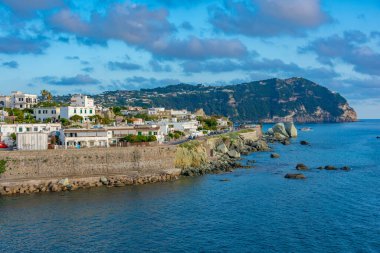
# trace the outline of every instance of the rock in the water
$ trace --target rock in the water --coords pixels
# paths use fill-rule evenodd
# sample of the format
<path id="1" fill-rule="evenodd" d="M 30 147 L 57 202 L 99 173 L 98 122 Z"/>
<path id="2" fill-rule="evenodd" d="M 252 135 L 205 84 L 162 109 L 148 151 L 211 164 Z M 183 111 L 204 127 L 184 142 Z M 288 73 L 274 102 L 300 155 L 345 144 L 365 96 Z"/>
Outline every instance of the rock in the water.
<path id="1" fill-rule="evenodd" d="M 283 141 L 287 139 L 288 139 L 288 137 L 280 133 L 276 132 L 275 132 L 273 136 L 275 140 L 279 141 Z"/>
<path id="2" fill-rule="evenodd" d="M 69 179 L 68 178 L 64 178 L 64 179 L 59 180 L 58 184 L 63 185 L 61 186 L 66 186 L 70 185 Z"/>
<path id="3" fill-rule="evenodd" d="M 273 128 L 269 128 L 267 131 L 268 136 L 269 135 L 273 135 L 274 133 Z"/>
<path id="4" fill-rule="evenodd" d="M 325 168 L 322 166 L 320 166 L 316 169 L 323 170 Z"/>
<path id="5" fill-rule="evenodd" d="M 334 166 L 328 165 L 323 168 L 326 170 L 336 170 L 338 169 Z"/>
<path id="6" fill-rule="evenodd" d="M 350 171 L 351 169 L 351 168 L 347 166 L 343 166 L 345 167 L 340 168 L 341 170 L 346 171 Z"/>
<path id="7" fill-rule="evenodd" d="M 272 153 L 271 156 L 271 158 L 280 158 L 280 155 L 276 153 Z"/>
<path id="8" fill-rule="evenodd" d="M 289 173 L 285 175 L 285 178 L 290 179 L 306 179 L 305 175 L 301 174 L 291 174 Z"/>
<path id="9" fill-rule="evenodd" d="M 222 179 L 218 181 L 225 182 L 229 182 L 231 180 L 227 179 Z"/>
<path id="10" fill-rule="evenodd" d="M 279 134 L 284 136 L 286 137 L 290 137 L 287 132 L 285 128 L 285 127 L 284 123 L 278 123 L 274 125 L 273 130 L 274 134 L 279 133 Z"/>
<path id="11" fill-rule="evenodd" d="M 284 145 L 290 145 L 291 143 L 289 139 L 284 139 L 284 140 L 280 142 Z"/>
<path id="12" fill-rule="evenodd" d="M 229 151 L 227 147 L 223 142 L 222 144 L 218 145 L 216 149 L 217 151 L 224 154 L 228 152 Z"/>
<path id="13" fill-rule="evenodd" d="M 102 177 L 101 176 L 100 181 L 103 185 L 107 185 L 109 183 L 107 178 L 106 177 Z"/>
<path id="14" fill-rule="evenodd" d="M 294 124 L 295 123 L 290 122 L 292 123 L 286 123 L 284 124 L 285 128 L 286 131 L 291 138 L 296 138 L 298 135 L 297 129 L 296 128 Z"/>
<path id="15" fill-rule="evenodd" d="M 301 143 L 299 144 L 304 145 L 310 145 L 310 143 L 306 141 L 303 140 L 299 142 Z"/>
<path id="16" fill-rule="evenodd" d="M 240 153 L 235 150 L 229 150 L 231 151 L 227 151 L 229 152 L 227 153 L 229 157 L 234 158 L 240 158 Z"/>
<path id="17" fill-rule="evenodd" d="M 309 169 L 305 164 L 299 163 L 301 164 L 297 164 L 296 169 L 299 170 L 308 170 Z"/>
<path id="18" fill-rule="evenodd" d="M 268 145 L 265 141 L 261 140 L 260 140 L 256 142 L 254 146 L 258 151 L 268 151 L 270 149 Z"/>

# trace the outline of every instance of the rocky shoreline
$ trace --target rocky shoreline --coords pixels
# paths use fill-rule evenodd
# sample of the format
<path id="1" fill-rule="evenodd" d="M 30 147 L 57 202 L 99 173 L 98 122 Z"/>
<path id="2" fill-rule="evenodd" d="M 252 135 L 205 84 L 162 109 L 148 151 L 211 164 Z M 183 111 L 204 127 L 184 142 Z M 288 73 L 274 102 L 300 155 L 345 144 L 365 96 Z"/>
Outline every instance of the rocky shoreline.
<path id="1" fill-rule="evenodd" d="M 0 188 L 0 196 L 2 195 L 7 196 L 17 194 L 27 194 L 49 192 L 59 192 L 72 191 L 97 187 L 120 187 L 146 184 L 151 183 L 167 182 L 177 180 L 179 179 L 180 174 L 180 170 L 173 170 L 172 172 L 159 174 L 160 175 L 133 176 L 117 175 L 105 177 L 106 176 L 83 178 L 75 178 L 71 179 L 67 178 L 50 180 L 33 180 L 21 183 L 10 183 Z"/>

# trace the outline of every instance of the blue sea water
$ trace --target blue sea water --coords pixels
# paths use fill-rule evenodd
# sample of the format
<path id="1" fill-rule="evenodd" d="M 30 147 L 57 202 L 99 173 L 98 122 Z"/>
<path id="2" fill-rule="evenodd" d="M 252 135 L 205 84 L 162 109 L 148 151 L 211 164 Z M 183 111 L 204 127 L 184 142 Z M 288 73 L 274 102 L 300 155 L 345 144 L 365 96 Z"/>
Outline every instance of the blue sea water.
<path id="1" fill-rule="evenodd" d="M 380 121 L 365 120 L 355 123 L 310 125 L 314 131 L 300 133 L 291 146 L 273 145 L 275 151 L 281 155 L 281 159 L 270 159 L 268 153 L 253 153 L 244 160 L 256 160 L 255 168 L 237 170 L 232 173 L 194 178 L 186 178 L 173 182 L 121 188 L 101 188 L 65 193 L 50 193 L 0 198 L 0 252 L 281 252 L 380 252 L 380 140 L 375 137 L 380 135 Z M 312 169 L 305 173 L 307 180 L 286 180 L 284 174 L 295 171 L 296 163 L 304 163 Z M 320 171 L 315 168 L 329 164 L 339 166 L 349 165 L 353 171 Z M 300 139 L 310 142 L 311 146 L 299 146 Z M 226 183 L 220 179 L 230 179 Z"/>

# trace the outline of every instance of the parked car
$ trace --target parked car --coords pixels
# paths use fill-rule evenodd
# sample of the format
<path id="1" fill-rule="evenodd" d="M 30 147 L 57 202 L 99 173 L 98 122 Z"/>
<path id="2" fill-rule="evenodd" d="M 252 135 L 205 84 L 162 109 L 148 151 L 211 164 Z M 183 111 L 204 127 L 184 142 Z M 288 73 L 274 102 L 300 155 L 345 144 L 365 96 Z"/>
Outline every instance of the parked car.
<path id="1" fill-rule="evenodd" d="M 8 145 L 7 146 L 4 142 L 0 142 L 0 149 L 8 149 L 9 148 Z"/>

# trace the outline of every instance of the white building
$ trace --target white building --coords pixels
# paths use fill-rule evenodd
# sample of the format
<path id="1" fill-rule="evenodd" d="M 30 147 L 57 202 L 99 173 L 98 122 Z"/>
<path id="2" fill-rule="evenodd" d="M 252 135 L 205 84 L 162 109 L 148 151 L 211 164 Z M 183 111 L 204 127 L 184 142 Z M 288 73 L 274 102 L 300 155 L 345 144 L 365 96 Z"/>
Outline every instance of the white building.
<path id="1" fill-rule="evenodd" d="M 48 149 L 49 135 L 48 133 L 38 132 L 26 132 L 22 133 L 18 133 L 17 136 L 17 149 L 20 150 L 46 150 Z"/>
<path id="2" fill-rule="evenodd" d="M 60 110 L 60 118 L 69 119 L 73 116 L 76 115 L 83 117 L 83 121 L 86 122 L 90 121 L 90 117 L 95 115 L 96 113 L 96 108 L 94 105 L 94 100 L 86 96 L 80 94 L 78 95 L 74 95 L 71 99 L 71 105 L 66 107 L 61 107 Z"/>
<path id="3" fill-rule="evenodd" d="M 15 91 L 11 93 L 10 100 L 10 107 L 12 108 L 21 109 L 30 108 L 37 104 L 38 102 L 38 96 L 36 95 L 26 94 L 19 91 Z"/>
<path id="4" fill-rule="evenodd" d="M 50 124 L 0 124 L 0 141 L 6 142 L 5 143 L 9 146 L 10 146 L 14 144 L 14 142 L 12 138 L 12 134 L 27 133 L 43 133 L 52 134 L 60 130 L 61 128 L 61 124 L 52 124 L 48 123 Z"/>
<path id="5" fill-rule="evenodd" d="M 10 108 L 11 106 L 11 98 L 10 96 L 6 96 L 0 95 L 0 108 Z"/>
<path id="6" fill-rule="evenodd" d="M 52 122 L 55 122 L 60 119 L 60 108 L 58 107 L 38 107 L 40 108 L 35 108 L 33 109 L 34 113 L 33 113 L 37 121 L 46 121 L 47 119 L 51 119 Z"/>
<path id="7" fill-rule="evenodd" d="M 112 137 L 112 131 L 102 128 L 97 129 L 65 129 L 60 131 L 59 137 L 61 142 L 65 148 L 82 148 L 103 147 L 109 147 L 109 141 Z"/>
<path id="8" fill-rule="evenodd" d="M 85 122 L 90 121 L 90 117 L 95 115 L 95 107 L 77 107 L 69 106 L 67 107 L 61 107 L 60 110 L 60 118 L 69 119 L 73 116 L 76 115 L 83 117 L 83 121 Z"/>
<path id="9" fill-rule="evenodd" d="M 185 110 L 170 110 L 171 117 L 176 118 L 181 120 L 184 119 L 190 119 L 190 118 L 192 114 L 188 111 L 184 109 Z"/>
<path id="10" fill-rule="evenodd" d="M 156 115 L 160 113 L 158 112 L 165 112 L 165 108 L 149 108 L 148 111 L 148 115 Z"/>
<path id="11" fill-rule="evenodd" d="M 183 132 L 187 134 L 191 134 L 197 132 L 197 130 L 200 125 L 198 121 L 197 120 L 193 120 L 185 121 L 178 122 L 176 118 L 171 119 L 173 120 L 163 120 L 156 122 L 149 122 L 149 124 L 154 125 L 156 125 L 160 127 L 160 131 L 165 135 L 167 135 L 171 132 L 175 131 L 179 131 Z"/>
<path id="12" fill-rule="evenodd" d="M 75 94 L 77 95 L 73 95 L 71 99 L 71 106 L 78 107 L 94 107 L 94 99 L 91 98 L 85 95 L 79 94 Z"/>

